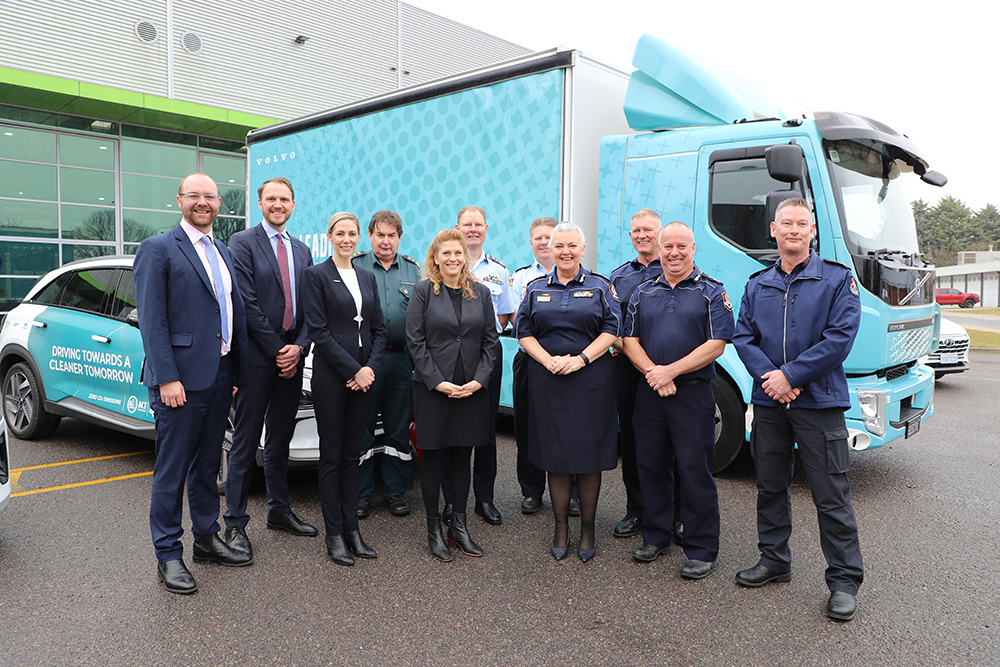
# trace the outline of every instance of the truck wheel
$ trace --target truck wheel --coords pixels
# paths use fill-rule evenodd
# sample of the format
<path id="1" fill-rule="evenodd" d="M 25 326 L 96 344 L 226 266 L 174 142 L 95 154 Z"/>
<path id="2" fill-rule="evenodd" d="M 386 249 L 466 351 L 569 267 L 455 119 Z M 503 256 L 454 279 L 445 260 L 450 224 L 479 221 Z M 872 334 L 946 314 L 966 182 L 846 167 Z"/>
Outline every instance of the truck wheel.
<path id="1" fill-rule="evenodd" d="M 715 441 L 716 459 L 714 473 L 718 473 L 733 463 L 743 449 L 745 441 L 745 414 L 742 402 L 737 394 L 728 381 L 718 375 L 712 380 L 712 384 L 716 405 Z"/>
<path id="2" fill-rule="evenodd" d="M 974 299 L 968 298 L 964 301 L 962 307 L 966 308 L 970 308 L 974 307 L 975 303 Z"/>
<path id="3" fill-rule="evenodd" d="M 24 363 L 15 363 L 6 374 L 3 385 L 4 415 L 9 429 L 18 438 L 28 440 L 44 438 L 55 432 L 61 417 L 46 413 L 42 401 L 41 386 L 30 367 Z"/>

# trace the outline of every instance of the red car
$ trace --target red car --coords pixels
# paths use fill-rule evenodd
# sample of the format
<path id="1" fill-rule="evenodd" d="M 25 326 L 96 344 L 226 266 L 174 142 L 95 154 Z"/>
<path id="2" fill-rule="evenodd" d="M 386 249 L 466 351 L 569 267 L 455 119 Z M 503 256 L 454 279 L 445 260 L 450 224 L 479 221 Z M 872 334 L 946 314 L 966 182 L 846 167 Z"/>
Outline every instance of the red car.
<path id="1" fill-rule="evenodd" d="M 936 288 L 936 302 L 943 305 L 952 304 L 956 304 L 963 308 L 970 308 L 981 301 L 979 296 L 975 294 L 962 292 L 953 288 Z"/>

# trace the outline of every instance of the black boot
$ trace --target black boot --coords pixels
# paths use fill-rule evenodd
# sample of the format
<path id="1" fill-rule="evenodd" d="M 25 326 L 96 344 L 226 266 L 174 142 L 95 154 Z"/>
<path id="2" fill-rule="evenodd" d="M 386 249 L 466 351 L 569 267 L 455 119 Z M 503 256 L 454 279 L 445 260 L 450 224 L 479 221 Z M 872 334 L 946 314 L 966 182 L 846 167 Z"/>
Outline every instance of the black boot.
<path id="1" fill-rule="evenodd" d="M 478 545 L 473 542 L 468 533 L 466 524 L 467 516 L 465 513 L 454 512 L 448 532 L 448 540 L 450 545 L 460 547 L 465 554 L 471 556 L 479 557 L 484 555 L 484 551 Z"/>
<path id="2" fill-rule="evenodd" d="M 431 552 L 434 557 L 444 562 L 451 562 L 453 559 L 452 553 L 448 547 L 442 529 L 441 517 L 427 517 L 427 534 L 428 544 Z"/>
<path id="3" fill-rule="evenodd" d="M 352 566 L 355 561 L 353 556 L 348 549 L 343 536 L 327 535 L 325 539 L 327 548 L 328 554 L 333 561 L 339 565 Z"/>
<path id="4" fill-rule="evenodd" d="M 346 532 L 343 536 L 345 542 L 350 551 L 355 557 L 373 559 L 377 557 L 377 552 L 365 543 L 358 530 Z"/>

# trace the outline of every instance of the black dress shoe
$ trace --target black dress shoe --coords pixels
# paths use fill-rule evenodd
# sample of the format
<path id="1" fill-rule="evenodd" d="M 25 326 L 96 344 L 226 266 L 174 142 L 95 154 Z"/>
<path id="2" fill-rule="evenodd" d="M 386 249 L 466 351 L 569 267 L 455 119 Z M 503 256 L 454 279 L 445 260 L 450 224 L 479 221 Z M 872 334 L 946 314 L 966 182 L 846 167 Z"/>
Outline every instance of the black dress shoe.
<path id="1" fill-rule="evenodd" d="M 283 530 L 297 536 L 314 537 L 318 535 L 318 531 L 314 526 L 302 521 L 291 512 L 281 516 L 274 516 L 269 514 L 267 520 L 267 528 L 274 530 Z"/>
<path id="2" fill-rule="evenodd" d="M 348 548 L 354 556 L 361 558 L 372 559 L 377 558 L 377 552 L 364 542 L 358 530 L 345 532 L 343 537 Z"/>
<path id="3" fill-rule="evenodd" d="M 533 515 L 540 511 L 542 504 L 541 499 L 536 497 L 526 496 L 522 499 L 521 506 L 521 513 L 528 515 Z"/>
<path id="4" fill-rule="evenodd" d="M 483 503 L 476 503 L 474 512 L 479 516 L 487 523 L 493 525 L 500 525 L 502 522 L 502 518 L 500 513 L 492 502 L 485 502 Z"/>
<path id="5" fill-rule="evenodd" d="M 252 546 L 247 536 L 245 528 L 234 526 L 225 528 L 224 539 L 227 545 L 234 550 L 246 553 L 252 557 Z"/>
<path id="6" fill-rule="evenodd" d="M 644 562 L 654 562 L 660 554 L 666 552 L 670 545 L 663 547 L 645 543 L 639 547 L 638 547 L 631 552 L 631 557 L 637 561 Z"/>
<path id="7" fill-rule="evenodd" d="M 760 587 L 771 582 L 787 582 L 791 580 L 791 571 L 782 572 L 773 570 L 762 564 L 760 562 L 752 568 L 741 571 L 736 574 L 735 579 L 738 584 L 747 587 Z"/>
<path id="8" fill-rule="evenodd" d="M 672 539 L 673 543 L 679 546 L 684 546 L 684 526 L 683 522 L 677 521 L 673 523 L 672 535 Z"/>
<path id="9" fill-rule="evenodd" d="M 840 591 L 833 591 L 830 596 L 827 607 L 826 612 L 829 617 L 838 620 L 847 621 L 851 620 L 855 616 L 857 609 L 856 596 L 846 592 Z"/>
<path id="10" fill-rule="evenodd" d="M 444 508 L 441 515 L 442 524 L 446 525 L 450 525 L 452 521 L 453 515 L 453 504 L 445 504 Z"/>
<path id="11" fill-rule="evenodd" d="M 568 515 L 571 517 L 577 517 L 581 515 L 581 509 L 580 500 L 571 498 L 569 502 L 568 511 Z"/>
<path id="12" fill-rule="evenodd" d="M 325 539 L 329 557 L 337 564 L 347 566 L 352 566 L 356 560 L 348 549 L 346 542 L 343 536 L 337 536 L 327 535 Z"/>
<path id="13" fill-rule="evenodd" d="M 388 502 L 390 513 L 395 516 L 405 516 L 410 514 L 410 506 L 401 494 L 391 497 Z"/>
<path id="14" fill-rule="evenodd" d="M 710 572 L 714 566 L 714 562 L 709 562 L 692 559 L 688 559 L 682 566 L 679 573 L 682 578 L 691 579 L 701 579 L 706 577 Z"/>
<path id="15" fill-rule="evenodd" d="M 190 594 L 199 590 L 195 580 L 181 559 L 177 559 L 165 562 L 158 562 L 157 571 L 159 580 L 168 592 L 179 594 Z"/>
<path id="16" fill-rule="evenodd" d="M 627 538 L 636 535 L 641 527 L 641 518 L 626 515 L 616 526 L 614 530 L 614 536 L 620 538 Z"/>
<path id="17" fill-rule="evenodd" d="M 235 550 L 223 541 L 217 533 L 200 537 L 195 540 L 193 550 L 193 562 L 198 563 L 212 562 L 232 567 L 240 567 L 250 565 L 253 561 L 253 556 L 248 553 Z"/>
<path id="18" fill-rule="evenodd" d="M 372 505 L 372 498 L 359 498 L 358 504 L 357 515 L 358 519 L 365 519 L 370 516 Z"/>

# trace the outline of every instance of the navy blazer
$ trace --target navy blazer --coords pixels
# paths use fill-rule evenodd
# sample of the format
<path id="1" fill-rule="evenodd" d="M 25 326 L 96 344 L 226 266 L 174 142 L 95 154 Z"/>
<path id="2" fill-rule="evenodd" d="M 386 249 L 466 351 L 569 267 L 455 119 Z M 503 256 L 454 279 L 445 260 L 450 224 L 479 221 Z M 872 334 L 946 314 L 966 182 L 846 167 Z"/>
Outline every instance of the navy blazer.
<path id="1" fill-rule="evenodd" d="M 355 301 L 331 258 L 304 270 L 301 294 L 308 334 L 315 347 L 315 353 L 329 363 L 346 382 L 354 377 L 363 366 L 367 366 L 377 373 L 385 350 L 386 332 L 374 274 L 366 269 L 355 269 L 362 295 L 361 351 L 356 344 L 359 332 L 359 325 L 355 318 L 357 311 Z"/>
<path id="2" fill-rule="evenodd" d="M 489 289 L 480 282 L 472 283 L 478 297 L 462 303 L 462 318 L 460 323 L 446 288 L 443 284 L 436 296 L 433 291 L 433 283 L 428 279 L 423 279 L 415 286 L 408 305 L 406 321 L 407 346 L 414 365 L 414 381 L 424 383 L 428 390 L 432 390 L 442 382 L 450 381 L 457 361 L 461 359 L 466 379 L 478 381 L 484 388 L 488 388 L 495 363 L 498 335 L 496 331 L 494 311 Z"/>
<path id="3" fill-rule="evenodd" d="M 244 302 L 249 340 L 248 363 L 252 366 L 273 366 L 276 355 L 287 344 L 279 336 L 284 316 L 285 296 L 276 255 L 263 222 L 253 228 L 236 233 L 231 239 L 230 248 L 236 269 L 236 275 Z M 296 306 L 293 343 L 304 348 L 307 354 L 310 344 L 307 329 L 304 324 L 304 309 L 302 305 L 302 276 L 306 268 L 313 264 L 309 248 L 301 241 L 291 237 L 295 289 L 296 293 L 292 298 Z"/>
<path id="4" fill-rule="evenodd" d="M 173 229 L 143 241 L 138 248 L 133 266 L 136 288 L 136 301 L 141 335 L 145 352 L 142 381 L 148 388 L 180 380 L 187 391 L 200 391 L 214 387 L 219 368 L 222 328 L 219 306 L 209 277 L 196 250 L 184 230 L 179 225 Z M 246 381 L 248 340 L 244 307 L 231 255 L 226 245 L 217 239 L 212 239 L 232 277 L 233 326 L 230 355 L 235 368 L 234 386 L 239 386 Z"/>

